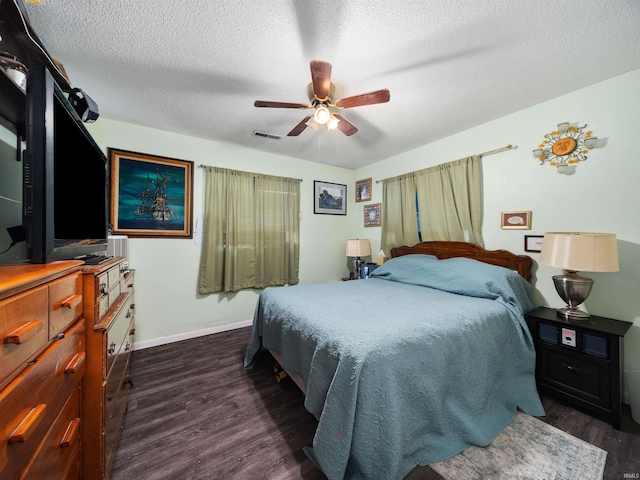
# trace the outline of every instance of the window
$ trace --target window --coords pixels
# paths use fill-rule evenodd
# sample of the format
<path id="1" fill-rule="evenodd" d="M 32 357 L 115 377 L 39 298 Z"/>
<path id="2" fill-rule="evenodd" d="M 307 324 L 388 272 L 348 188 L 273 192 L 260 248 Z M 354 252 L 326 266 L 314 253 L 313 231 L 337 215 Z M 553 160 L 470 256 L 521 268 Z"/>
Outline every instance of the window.
<path id="1" fill-rule="evenodd" d="M 299 186 L 300 180 L 252 173 L 213 167 L 205 167 L 205 206 L 203 240 L 199 285 L 199 293 L 232 292 L 247 288 L 263 288 L 270 285 L 298 284 L 299 258 Z"/>
<path id="2" fill-rule="evenodd" d="M 411 245 L 423 241 L 443 240 L 448 241 L 467 241 L 482 246 L 482 209 L 480 163 L 480 157 L 473 156 L 384 180 L 383 189 L 382 248 L 388 256 L 391 248 L 403 245 Z"/>

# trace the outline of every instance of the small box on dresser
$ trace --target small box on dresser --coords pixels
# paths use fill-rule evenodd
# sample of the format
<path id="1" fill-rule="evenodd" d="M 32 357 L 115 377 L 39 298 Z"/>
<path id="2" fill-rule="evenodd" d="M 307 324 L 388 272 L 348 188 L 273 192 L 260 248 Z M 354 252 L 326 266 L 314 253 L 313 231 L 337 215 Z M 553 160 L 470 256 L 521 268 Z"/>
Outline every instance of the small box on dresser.
<path id="1" fill-rule="evenodd" d="M 129 364 L 135 330 L 134 321 L 134 271 L 128 269 L 125 257 L 116 257 L 98 265 L 82 267 L 87 327 L 87 370 L 83 384 L 83 429 L 82 462 L 83 478 L 94 480 L 108 479 L 128 402 L 129 394 Z"/>
<path id="2" fill-rule="evenodd" d="M 609 420 L 616 430 L 620 429 L 622 407 L 623 339 L 632 323 L 593 315 L 584 320 L 572 320 L 558 314 L 554 308 L 540 307 L 524 315 L 533 338 L 536 351 L 536 379 L 540 391 L 548 392 L 593 413 Z"/>
<path id="3" fill-rule="evenodd" d="M 86 369 L 85 357 L 85 321 L 83 317 L 83 295 L 79 261 L 66 261 L 40 265 L 7 265 L 0 268 L 0 478 L 56 478 L 68 480 L 80 478 L 81 410 L 81 381 Z"/>

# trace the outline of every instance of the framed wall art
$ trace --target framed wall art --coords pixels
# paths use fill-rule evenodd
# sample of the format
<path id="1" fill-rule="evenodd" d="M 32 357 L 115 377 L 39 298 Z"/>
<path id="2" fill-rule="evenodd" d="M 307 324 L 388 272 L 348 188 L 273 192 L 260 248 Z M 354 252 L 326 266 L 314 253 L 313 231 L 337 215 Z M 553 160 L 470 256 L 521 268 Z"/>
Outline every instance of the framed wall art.
<path id="1" fill-rule="evenodd" d="M 525 242 L 524 248 L 526 252 L 541 252 L 544 235 L 524 235 L 524 244 Z"/>
<path id="2" fill-rule="evenodd" d="M 369 201 L 371 200 L 372 178 L 357 181 L 355 186 L 356 198 L 356 202 Z"/>
<path id="3" fill-rule="evenodd" d="M 531 219 L 532 211 L 518 211 L 516 212 L 502 212 L 501 217 L 501 229 L 531 229 Z"/>
<path id="4" fill-rule="evenodd" d="M 346 204 L 347 186 L 345 185 L 321 181 L 314 181 L 314 214 L 346 215 Z"/>
<path id="5" fill-rule="evenodd" d="M 375 204 L 365 205 L 364 208 L 364 226 L 366 227 L 381 226 L 381 206 L 380 202 Z"/>
<path id="6" fill-rule="evenodd" d="M 192 217 L 193 197 L 192 193 L 193 173 L 193 162 L 109 148 L 108 153 L 111 171 L 110 216 L 112 226 L 111 233 L 125 235 L 132 237 L 167 237 L 192 238 Z"/>

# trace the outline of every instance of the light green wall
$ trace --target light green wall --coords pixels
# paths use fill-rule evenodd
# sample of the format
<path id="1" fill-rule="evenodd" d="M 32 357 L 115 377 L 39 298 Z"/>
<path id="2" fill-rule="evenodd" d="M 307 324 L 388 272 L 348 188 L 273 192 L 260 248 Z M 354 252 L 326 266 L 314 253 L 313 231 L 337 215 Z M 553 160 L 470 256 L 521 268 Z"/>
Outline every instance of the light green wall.
<path id="1" fill-rule="evenodd" d="M 638 137 L 640 133 L 640 69 L 631 72 L 571 93 L 358 170 L 356 174 L 357 179 L 373 177 L 374 185 L 372 202 L 381 202 L 381 185 L 375 181 L 512 144 L 515 149 L 483 157 L 484 220 L 483 233 L 486 249 L 505 249 L 521 254 L 529 254 L 534 260 L 534 285 L 537 304 L 558 307 L 563 305 L 553 286 L 551 276 L 563 272 L 537 264 L 539 254 L 524 252 L 524 234 L 541 235 L 548 231 L 586 231 L 615 233 L 618 237 L 620 273 L 585 273 L 595 281 L 593 291 L 583 307 L 592 314 L 635 322 L 625 339 L 625 363 L 627 369 L 640 370 L 640 166 Z M 561 175 L 548 165 L 540 166 L 531 151 L 544 139 L 544 134 L 554 129 L 563 121 L 588 126 L 599 139 L 599 145 L 577 169 L 574 175 Z M 500 230 L 501 211 L 532 210 L 532 230 Z M 373 249 L 380 250 L 380 228 L 360 228 L 363 205 L 359 203 L 356 207 L 357 236 L 371 239 Z"/>
<path id="2" fill-rule="evenodd" d="M 636 322 L 626 338 L 625 360 L 627 368 L 640 370 L 640 168 L 637 137 L 640 131 L 640 69 L 628 73 L 496 120 L 355 171 L 327 166 L 103 119 L 88 127 L 102 148 L 111 147 L 189 160 L 195 163 L 302 178 L 302 202 L 300 283 L 336 281 L 348 271 L 344 248 L 346 238 L 370 238 L 374 252 L 380 248 L 380 227 L 363 228 L 363 203 L 354 203 L 352 192 L 355 180 L 373 177 L 373 203 L 381 202 L 381 185 L 374 181 L 512 144 L 517 148 L 483 158 L 484 218 L 483 236 L 488 249 L 505 249 L 524 254 L 524 235 L 556 231 L 590 231 L 615 233 L 618 237 L 621 269 L 619 273 L 589 273 L 597 282 L 584 307 L 593 314 Z M 197 284 L 200 248 L 191 240 L 133 238 L 129 242 L 131 267 L 136 268 L 137 339 L 143 343 L 218 326 L 250 321 L 259 292 L 245 291 L 230 295 L 197 295 Z M 600 140 L 600 144 L 578 168 L 574 175 L 559 175 L 548 165 L 540 166 L 531 152 L 549 131 L 564 121 L 587 125 Z M 348 184 L 349 200 L 346 216 L 313 215 L 313 179 Z M 551 276 L 561 272 L 547 267 L 537 267 L 538 253 L 529 253 L 536 263 L 533 280 L 537 304 L 556 307 L 563 304 L 552 286 Z M 532 230 L 500 230 L 500 212 L 528 210 L 533 211 Z M 202 169 L 196 168 L 194 180 L 194 218 L 202 216 Z"/>
<path id="3" fill-rule="evenodd" d="M 350 196 L 346 216 L 313 214 L 313 181 L 318 180 L 348 185 L 349 194 L 354 182 L 354 171 L 260 152 L 231 145 L 199 139 L 101 118 L 98 122 L 87 126 L 96 141 L 105 151 L 109 147 L 186 160 L 194 161 L 194 219 L 203 215 L 203 196 L 204 174 L 201 164 L 303 179 L 301 186 L 301 210 L 300 283 L 313 283 L 337 281 L 347 273 L 345 250 L 346 239 L 351 238 L 355 231 L 353 215 L 355 201 Z M 162 338 L 181 339 L 181 335 L 252 319 L 259 291 L 248 290 L 232 294 L 198 295 L 197 288 L 200 254 L 200 246 L 190 239 L 156 239 L 130 238 L 128 242 L 130 267 L 136 269 L 136 343 L 147 346 L 164 342 Z M 257 142 L 273 140 L 256 139 Z"/>

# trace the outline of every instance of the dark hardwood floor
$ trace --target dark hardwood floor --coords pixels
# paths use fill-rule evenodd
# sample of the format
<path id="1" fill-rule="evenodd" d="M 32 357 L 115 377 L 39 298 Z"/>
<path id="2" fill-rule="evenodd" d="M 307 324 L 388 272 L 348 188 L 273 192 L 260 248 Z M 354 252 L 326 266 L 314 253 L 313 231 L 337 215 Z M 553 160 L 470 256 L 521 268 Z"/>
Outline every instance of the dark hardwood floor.
<path id="1" fill-rule="evenodd" d="M 302 452 L 302 446 L 311 445 L 317 421 L 304 409 L 302 393 L 295 387 L 283 388 L 275 380 L 272 360 L 267 353 L 253 370 L 244 370 L 242 363 L 250 329 L 244 328 L 134 352 L 131 367 L 132 386 L 129 405 L 114 462 L 111 480 L 150 480 L 321 479 L 325 478 Z M 623 479 L 625 474 L 640 474 L 640 426 L 631 420 L 629 408 L 626 404 L 621 431 L 616 431 L 608 424 L 576 410 L 550 397 L 542 397 L 547 414 L 542 420 L 608 451 L 605 479 Z M 406 478 L 412 480 L 442 480 L 430 467 L 417 467 Z"/>

